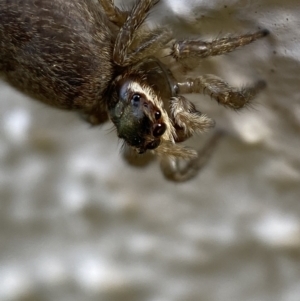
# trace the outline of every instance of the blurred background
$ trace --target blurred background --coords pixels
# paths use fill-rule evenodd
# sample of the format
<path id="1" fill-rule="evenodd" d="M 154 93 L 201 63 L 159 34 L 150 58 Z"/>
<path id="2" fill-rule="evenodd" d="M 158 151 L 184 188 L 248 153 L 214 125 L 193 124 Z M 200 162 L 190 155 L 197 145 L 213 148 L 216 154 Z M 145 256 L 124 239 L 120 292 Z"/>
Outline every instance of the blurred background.
<path id="1" fill-rule="evenodd" d="M 276 0 L 244 1 L 230 0 L 198 1 L 162 0 L 149 16 L 150 23 L 172 25 L 177 36 L 196 35 L 209 39 L 228 34 L 239 34 L 267 27 L 271 32 L 270 36 L 225 56 L 206 59 L 199 68 L 200 73 L 214 73 L 237 87 L 264 78 L 269 86 L 255 101 L 254 106 L 237 113 L 226 110 L 207 97 L 192 96 L 198 108 L 216 120 L 218 127 L 229 133 L 221 142 L 209 163 L 195 179 L 183 184 L 169 183 L 162 177 L 157 161 L 144 169 L 130 167 L 121 159 L 119 142 L 110 124 L 92 129 L 75 114 L 56 110 L 31 100 L 1 82 L 0 89 L 0 301 L 48 300 L 161 301 L 300 301 L 300 92 L 299 88 L 300 46 L 299 22 L 300 4 L 298 0 Z M 192 144 L 200 148 L 210 134 L 195 138 Z"/>

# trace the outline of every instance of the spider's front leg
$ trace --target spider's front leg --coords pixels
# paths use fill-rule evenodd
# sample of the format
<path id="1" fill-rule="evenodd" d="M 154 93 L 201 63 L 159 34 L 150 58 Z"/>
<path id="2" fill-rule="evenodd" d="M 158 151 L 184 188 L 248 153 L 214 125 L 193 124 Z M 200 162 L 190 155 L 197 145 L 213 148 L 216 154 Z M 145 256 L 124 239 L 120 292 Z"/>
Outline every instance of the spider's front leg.
<path id="1" fill-rule="evenodd" d="M 243 107 L 253 99 L 259 91 L 265 87 L 265 83 L 261 81 L 252 86 L 239 89 L 232 87 L 220 78 L 213 75 L 206 75 L 195 78 L 189 78 L 184 82 L 178 83 L 179 91 L 181 93 L 201 93 L 209 95 L 225 106 L 235 109 L 239 109 Z M 228 37 L 217 39 L 211 42 L 205 42 L 198 39 L 196 40 L 189 40 L 179 41 L 174 43 L 171 55 L 177 60 L 194 57 L 198 58 L 202 58 L 224 54 L 232 51 L 239 47 L 249 44 L 258 39 L 266 36 L 270 32 L 267 30 L 261 30 L 254 33 L 242 35 L 235 37 Z"/>
<path id="2" fill-rule="evenodd" d="M 205 58 L 211 56 L 215 56 L 225 54 L 231 52 L 236 49 L 243 46 L 247 45 L 253 42 L 258 39 L 262 38 L 269 34 L 269 30 L 260 30 L 254 33 L 241 35 L 236 37 L 226 37 L 217 39 L 210 42 L 206 42 L 199 39 L 194 39 L 179 41 L 175 42 L 172 49 L 171 55 L 177 60 L 193 57 L 200 58 Z"/>
<path id="3" fill-rule="evenodd" d="M 170 112 L 176 132 L 175 142 L 180 142 L 184 141 L 190 137 L 196 132 L 200 133 L 206 131 L 214 126 L 214 121 L 210 118 L 197 110 L 194 104 L 181 95 L 177 95 L 173 97 L 170 104 Z M 186 181 L 194 177 L 208 161 L 214 149 L 222 135 L 222 131 L 217 131 L 201 151 L 198 152 L 196 157 L 185 162 L 177 158 L 170 156 L 163 156 L 161 159 L 161 168 L 165 177 L 171 181 L 180 182 Z"/>
<path id="4" fill-rule="evenodd" d="M 184 141 L 190 137 L 195 133 L 202 133 L 208 130 L 214 126 L 215 122 L 210 118 L 196 109 L 195 105 L 191 102 L 181 95 L 176 95 L 178 96 L 172 98 L 170 105 L 171 114 L 174 124 L 176 131 L 176 135 L 175 141 L 180 142 Z"/>
<path id="5" fill-rule="evenodd" d="M 179 159 L 167 157 L 163 157 L 161 161 L 161 169 L 165 177 L 169 180 L 176 182 L 182 182 L 187 181 L 196 176 L 209 160 L 218 143 L 220 139 L 224 134 L 224 133 L 220 131 L 216 131 L 214 134 L 204 147 L 203 149 L 198 152 L 198 156 L 196 158 L 189 161 L 183 166 L 179 163 L 183 163 Z"/>
<path id="6" fill-rule="evenodd" d="M 134 6 L 128 16 L 125 22 L 121 28 L 116 40 L 113 53 L 113 59 L 116 64 L 120 66 L 126 66 L 134 64 L 150 54 L 155 53 L 158 49 L 171 40 L 172 36 L 171 32 L 164 28 L 159 28 L 141 35 L 138 30 L 144 21 L 150 9 L 160 1 L 158 0 L 137 0 Z M 139 45 L 132 51 L 131 49 L 132 45 L 135 40 L 137 40 Z"/>
<path id="7" fill-rule="evenodd" d="M 103 8 L 106 14 L 106 15 L 109 19 L 109 20 L 115 24 L 120 27 L 124 24 L 128 16 L 128 13 L 129 12 L 120 10 L 119 8 L 115 6 L 113 0 L 98 0 L 100 4 Z"/>
<path id="8" fill-rule="evenodd" d="M 223 80 L 217 76 L 208 74 L 194 78 L 190 78 L 186 79 L 186 81 L 178 83 L 179 91 L 181 93 L 201 93 L 209 95 L 216 100 L 221 104 L 227 107 L 234 109 L 241 109 L 251 101 L 266 85 L 264 81 L 258 81 L 255 85 L 239 89 L 232 87 Z"/>

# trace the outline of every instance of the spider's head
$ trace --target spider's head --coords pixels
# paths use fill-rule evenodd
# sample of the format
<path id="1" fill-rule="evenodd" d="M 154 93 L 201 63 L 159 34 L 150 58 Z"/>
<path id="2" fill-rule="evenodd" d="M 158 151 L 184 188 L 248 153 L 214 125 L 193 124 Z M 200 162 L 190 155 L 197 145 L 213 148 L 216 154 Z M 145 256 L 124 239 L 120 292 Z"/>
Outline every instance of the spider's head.
<path id="1" fill-rule="evenodd" d="M 117 129 L 118 135 L 122 139 L 139 153 L 143 153 L 147 150 L 152 150 L 157 148 L 161 143 L 162 139 L 170 139 L 172 130 L 169 126 L 169 118 L 162 106 L 162 102 L 150 86 L 142 82 L 135 78 L 123 78 L 117 79 L 113 85 L 111 96 L 108 105 L 108 109 L 110 117 Z"/>

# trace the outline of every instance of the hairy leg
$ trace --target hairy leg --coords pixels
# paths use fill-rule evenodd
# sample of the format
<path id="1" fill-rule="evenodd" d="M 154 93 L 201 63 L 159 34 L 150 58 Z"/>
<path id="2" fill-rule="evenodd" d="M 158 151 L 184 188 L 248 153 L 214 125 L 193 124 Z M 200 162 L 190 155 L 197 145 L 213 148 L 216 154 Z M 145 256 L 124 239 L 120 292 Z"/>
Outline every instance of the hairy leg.
<path id="1" fill-rule="evenodd" d="M 261 90 L 265 87 L 265 81 L 260 81 L 252 86 L 239 89 L 232 87 L 223 80 L 217 76 L 208 74 L 195 78 L 189 78 L 184 82 L 178 83 L 179 93 L 183 94 L 188 93 L 201 93 L 209 95 L 216 100 L 221 104 L 227 107 L 234 109 L 238 109 L 242 108 L 252 100 L 257 94 Z"/>
<path id="2" fill-rule="evenodd" d="M 137 50 L 130 54 L 130 46 L 134 40 L 136 31 L 138 30 L 146 18 L 149 11 L 159 0 L 137 0 L 126 21 L 121 28 L 116 40 L 115 47 L 114 45 L 113 59 L 115 63 L 121 66 L 127 66 L 136 62 L 135 54 L 137 54 Z M 141 46 L 140 52 L 146 49 L 148 46 Z"/>
<path id="3" fill-rule="evenodd" d="M 196 132 L 201 133 L 206 131 L 214 126 L 215 122 L 210 118 L 204 114 L 203 114 L 197 110 L 194 104 L 181 95 L 177 95 L 179 96 L 172 98 L 170 107 L 171 109 L 171 113 L 173 118 L 177 136 L 175 140 L 177 142 L 181 142 L 187 139 L 192 136 Z"/>
<path id="4" fill-rule="evenodd" d="M 174 43 L 171 55 L 177 60 L 191 57 L 204 58 L 211 56 L 221 55 L 227 53 L 231 52 L 237 48 L 244 46 L 251 43 L 260 38 L 264 37 L 269 34 L 269 30 L 261 30 L 254 33 L 241 35 L 236 37 L 227 37 L 214 40 L 211 42 L 207 42 L 196 39 L 178 41 Z"/>
<path id="5" fill-rule="evenodd" d="M 163 158 L 161 162 L 161 169 L 165 177 L 169 180 L 176 182 L 182 182 L 187 181 L 196 176 L 209 160 L 212 154 L 215 149 L 217 144 L 222 136 L 223 136 L 223 132 L 217 131 L 207 143 L 202 150 L 198 151 L 198 157 L 187 162 L 187 164 L 183 167 L 180 166 L 180 161 L 177 159 Z"/>
<path id="6" fill-rule="evenodd" d="M 115 6 L 113 0 L 98 0 L 105 12 L 110 21 L 120 27 L 124 24 L 128 16 L 129 12 L 120 10 L 119 8 Z"/>
<path id="7" fill-rule="evenodd" d="M 173 36 L 172 32 L 168 28 L 160 27 L 147 32 L 139 31 L 133 42 L 132 47 L 134 50 L 130 53 L 128 53 L 127 59 L 132 64 L 136 63 L 144 58 L 151 56 L 158 52 L 160 50 L 165 48 L 167 43 L 168 43 L 172 40 Z"/>

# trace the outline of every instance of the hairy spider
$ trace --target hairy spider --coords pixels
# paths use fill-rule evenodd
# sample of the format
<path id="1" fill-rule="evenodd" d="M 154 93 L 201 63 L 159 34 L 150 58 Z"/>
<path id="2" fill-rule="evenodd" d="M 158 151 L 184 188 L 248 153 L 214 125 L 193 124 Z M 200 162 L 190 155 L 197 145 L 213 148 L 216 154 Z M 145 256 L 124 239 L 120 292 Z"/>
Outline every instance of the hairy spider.
<path id="1" fill-rule="evenodd" d="M 180 144 L 195 133 L 201 133 L 213 127 L 215 121 L 197 110 L 194 104 L 181 94 L 198 93 L 207 94 L 224 106 L 236 110 L 246 106 L 264 86 L 262 82 L 240 89 L 233 88 L 220 78 L 209 74 L 183 80 L 176 79 L 172 70 L 185 58 L 201 59 L 227 53 L 267 35 L 269 31 L 263 30 L 239 36 L 220 38 L 207 43 L 199 39 L 175 40 L 171 31 L 163 26 L 149 31 L 142 26 L 150 9 L 160 0 L 137 0 L 130 11 L 123 11 L 114 5 L 113 0 L 98 0 L 98 4 L 90 0 L 26 0 L 22 1 L 8 0 L 0 0 L 0 71 L 11 85 L 39 100 L 59 108 L 78 111 L 92 124 L 100 124 L 110 119 L 116 127 L 118 136 L 138 154 L 151 152 L 159 157 L 164 175 L 169 179 L 175 181 L 184 181 L 194 177 L 203 165 L 220 136 L 217 132 L 200 152 L 185 147 Z M 173 62 L 167 65 L 161 56 L 167 52 Z M 183 159 L 187 162 L 183 168 L 178 162 Z"/>

